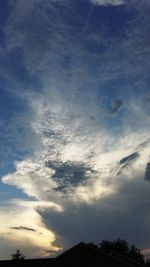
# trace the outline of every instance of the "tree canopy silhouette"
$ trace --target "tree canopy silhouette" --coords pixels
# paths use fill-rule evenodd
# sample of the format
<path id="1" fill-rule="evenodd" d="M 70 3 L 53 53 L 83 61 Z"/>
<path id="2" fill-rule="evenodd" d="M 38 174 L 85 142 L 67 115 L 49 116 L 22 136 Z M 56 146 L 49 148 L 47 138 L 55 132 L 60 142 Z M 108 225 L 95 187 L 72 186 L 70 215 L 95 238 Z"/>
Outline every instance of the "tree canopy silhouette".
<path id="1" fill-rule="evenodd" d="M 100 244 L 100 249 L 106 253 L 109 253 L 114 251 L 129 257 L 130 258 L 140 263 L 144 263 L 144 258 L 143 254 L 142 254 L 140 249 L 139 249 L 133 245 L 129 246 L 128 242 L 126 240 L 122 239 L 116 239 L 118 240 L 111 241 L 107 240 L 103 240 Z"/>
<path id="2" fill-rule="evenodd" d="M 114 241 L 103 240 L 100 244 L 100 248 L 104 251 L 108 253 L 111 251 L 115 251 L 122 254 L 126 254 L 129 250 L 129 246 L 127 241 L 125 240 L 118 239 Z"/>
<path id="3" fill-rule="evenodd" d="M 10 255 L 12 256 L 12 260 L 21 260 L 25 259 L 25 256 L 21 253 L 19 249 L 17 249 L 15 254 Z"/>
<path id="4" fill-rule="evenodd" d="M 127 254 L 127 256 L 135 260 L 140 263 L 144 263 L 144 258 L 143 254 L 142 254 L 140 249 L 136 248 L 135 245 L 131 245 L 130 249 Z"/>
<path id="5" fill-rule="evenodd" d="M 150 259 L 149 257 L 146 261 L 146 266 L 150 266 Z"/>

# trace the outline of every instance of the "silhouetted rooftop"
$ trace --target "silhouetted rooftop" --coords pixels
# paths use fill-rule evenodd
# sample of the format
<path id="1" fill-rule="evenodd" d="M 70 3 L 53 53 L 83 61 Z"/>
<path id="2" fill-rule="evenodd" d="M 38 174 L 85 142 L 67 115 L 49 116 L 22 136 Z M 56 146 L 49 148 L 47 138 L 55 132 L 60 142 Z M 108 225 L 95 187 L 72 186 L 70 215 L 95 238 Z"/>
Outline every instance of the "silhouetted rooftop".
<path id="1" fill-rule="evenodd" d="M 94 267 L 113 267 L 111 266 L 120 267 L 141 267 L 144 265 L 139 264 L 132 260 L 128 258 L 117 253 L 113 253 L 109 255 L 104 253 L 99 249 L 90 245 L 84 243 L 80 243 L 75 246 L 60 255 L 55 258 L 51 259 L 45 258 L 47 259 L 33 259 L 27 260 L 29 259 L 21 260 L 16 260 L 0 261 L 0 267 L 60 267 L 58 266 L 65 267 L 85 267 L 89 266 Z"/>

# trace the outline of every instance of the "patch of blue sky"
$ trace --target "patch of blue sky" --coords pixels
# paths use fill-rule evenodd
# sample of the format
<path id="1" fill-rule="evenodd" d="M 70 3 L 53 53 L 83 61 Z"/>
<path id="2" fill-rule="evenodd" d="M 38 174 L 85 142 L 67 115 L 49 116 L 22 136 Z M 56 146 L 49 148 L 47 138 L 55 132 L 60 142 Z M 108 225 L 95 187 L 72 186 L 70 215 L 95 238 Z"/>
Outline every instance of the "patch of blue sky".
<path id="1" fill-rule="evenodd" d="M 133 10 L 125 9 L 124 6 L 94 6 L 91 15 L 90 23 L 91 27 L 91 30 L 95 29 L 95 32 L 98 32 L 99 30 L 103 30 L 103 28 L 105 29 L 104 33 L 107 38 L 111 39 L 119 36 L 123 38 L 125 35 L 126 30 L 127 30 L 130 23 L 133 20 L 134 12 Z"/>
<path id="2" fill-rule="evenodd" d="M 29 79 L 30 75 L 27 71 L 24 64 L 24 60 L 22 52 L 22 50 L 17 47 L 17 49 L 13 49 L 9 54 L 10 62 L 10 66 L 12 73 L 16 80 L 21 81 L 23 85 L 27 88 L 31 81 L 31 79 Z"/>
<path id="3" fill-rule="evenodd" d="M 119 113 L 113 116 L 109 114 L 106 114 L 103 120 L 103 127 L 109 132 L 112 134 L 116 134 L 118 135 L 123 134 L 124 130 L 124 119 L 125 113 L 128 111 L 124 108 L 120 108 L 122 109 L 118 112 Z"/>
<path id="4" fill-rule="evenodd" d="M 21 112 L 25 112 L 26 110 L 26 105 L 23 99 L 18 98 L 17 96 L 10 93 L 3 88 L 1 86 L 0 91 L 0 120 L 8 121 L 6 120 L 10 120 L 14 113 Z M 10 89 L 11 91 L 11 88 Z"/>
<path id="5" fill-rule="evenodd" d="M 28 199 L 32 200 L 34 198 L 29 197 L 20 189 L 12 185 L 4 184 L 5 183 L 1 182 L 1 178 L 9 173 L 13 173 L 15 170 L 15 169 L 14 165 L 10 162 L 9 164 L 5 166 L 1 166 L 0 169 L 0 201 L 10 200 L 14 198 L 16 199 L 17 198 Z M 1 158 L 0 161 L 1 163 Z"/>
<path id="6" fill-rule="evenodd" d="M 92 11 L 90 21 L 91 31 L 93 31 L 93 28 L 95 32 L 102 30 L 104 31 L 105 38 L 106 37 L 110 39 L 117 37 L 124 37 L 125 35 L 126 30 L 128 27 L 130 21 L 132 21 L 133 14 L 131 10 L 130 11 L 125 9 L 123 6 L 106 6 L 98 6 L 100 7 L 95 6 Z"/>
<path id="7" fill-rule="evenodd" d="M 2 58 L 3 64 L 3 65 L 7 71 L 7 69 L 11 72 L 12 80 L 13 78 L 16 84 L 17 82 L 19 87 L 18 89 L 19 91 L 23 91 L 23 90 L 27 91 L 31 89 L 32 87 L 32 90 L 40 90 L 40 88 L 38 76 L 36 76 L 28 71 L 25 64 L 24 63 L 24 56 L 22 52 L 22 49 L 17 47 L 17 48 L 12 50 L 8 53 L 8 57 L 9 59 L 7 62 L 6 59 L 7 57 Z M 4 87 L 9 85 L 7 85 L 7 81 L 4 80 Z M 6 87 L 10 92 L 11 94 L 11 88 Z M 14 88 L 12 88 L 12 89 L 16 89 Z"/>
<path id="8" fill-rule="evenodd" d="M 2 30 L 4 30 L 3 27 L 4 27 L 9 15 L 9 9 L 8 0 L 1 0 L 0 3 L 0 46 L 4 47 L 5 45 L 4 31 Z"/>
<path id="9" fill-rule="evenodd" d="M 5 184 L 0 181 L 0 201 L 5 201 L 13 199 L 21 199 L 19 198 L 29 200 L 35 200 L 35 198 L 27 196 L 21 189 L 19 189 L 16 187 L 12 185 Z M 0 175 L 1 177 L 1 173 Z"/>

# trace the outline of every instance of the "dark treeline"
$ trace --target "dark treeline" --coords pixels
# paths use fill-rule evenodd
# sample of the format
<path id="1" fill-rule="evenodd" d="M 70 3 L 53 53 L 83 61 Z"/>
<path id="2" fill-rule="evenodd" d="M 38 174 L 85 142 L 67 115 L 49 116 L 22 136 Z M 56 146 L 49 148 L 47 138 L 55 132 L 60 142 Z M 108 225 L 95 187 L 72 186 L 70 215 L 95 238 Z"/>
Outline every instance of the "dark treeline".
<path id="1" fill-rule="evenodd" d="M 123 255 L 128 257 L 133 260 L 139 263 L 144 264 L 147 266 L 150 266 L 150 258 L 146 260 L 144 260 L 144 255 L 142 254 L 141 249 L 137 248 L 135 245 L 131 245 L 131 247 L 126 240 L 122 239 L 119 238 L 119 239 L 112 241 L 107 240 L 103 240 L 99 245 L 93 244 L 95 243 L 90 243 L 90 245 L 98 249 L 100 249 L 104 252 L 108 254 L 110 254 L 113 252 L 115 252 Z"/>

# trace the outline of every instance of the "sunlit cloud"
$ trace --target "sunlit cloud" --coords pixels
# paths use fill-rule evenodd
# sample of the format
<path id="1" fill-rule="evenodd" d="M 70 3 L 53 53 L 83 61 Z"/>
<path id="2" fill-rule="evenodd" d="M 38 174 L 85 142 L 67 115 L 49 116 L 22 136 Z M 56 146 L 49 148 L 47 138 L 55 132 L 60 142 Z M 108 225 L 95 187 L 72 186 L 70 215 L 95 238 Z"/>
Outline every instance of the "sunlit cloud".
<path id="1" fill-rule="evenodd" d="M 0 233 L 0 239 L 2 239 L 0 247 L 3 251 L 3 247 L 7 242 L 7 250 L 3 252 L 3 257 L 4 258 L 6 257 L 11 258 L 11 252 L 13 253 L 19 247 L 25 254 L 27 253 L 29 257 L 34 257 L 34 255 L 38 254 L 38 257 L 44 256 L 48 256 L 50 253 L 50 251 L 56 251 L 60 248 L 54 246 L 53 243 L 55 239 L 55 233 L 46 228 L 42 222 L 40 217 L 36 211 L 36 208 L 48 207 L 53 210 L 53 209 L 58 210 L 57 206 L 52 203 L 44 203 L 25 201 L 15 200 L 10 201 L 4 204 L 3 209 L 1 206 L 0 213 L 1 226 Z M 22 225 L 23 226 L 18 226 L 18 223 Z"/>

